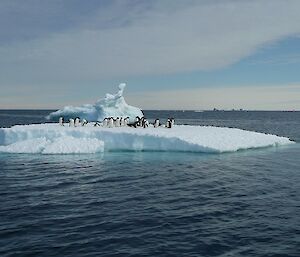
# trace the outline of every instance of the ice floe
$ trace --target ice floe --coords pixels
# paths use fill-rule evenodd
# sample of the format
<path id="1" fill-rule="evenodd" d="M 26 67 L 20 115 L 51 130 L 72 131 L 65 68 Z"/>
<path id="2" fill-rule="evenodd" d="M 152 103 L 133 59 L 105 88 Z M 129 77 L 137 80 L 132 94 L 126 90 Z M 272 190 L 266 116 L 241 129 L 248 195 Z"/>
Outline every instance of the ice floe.
<path id="1" fill-rule="evenodd" d="M 260 133 L 232 128 L 226 128 L 206 126 L 195 126 L 177 125 L 170 129 L 161 127 L 157 128 L 152 127 L 146 128 L 116 127 L 112 128 L 96 127 L 89 123 L 86 127 L 77 127 L 61 126 L 55 123 L 47 124 L 18 125 L 10 128 L 0 128 L 0 152 L 19 153 L 42 153 L 46 154 L 75 153 L 95 153 L 105 151 L 171 151 L 198 152 L 214 153 L 231 152 L 245 149 L 292 144 L 293 142 L 287 138 L 274 135 Z"/>

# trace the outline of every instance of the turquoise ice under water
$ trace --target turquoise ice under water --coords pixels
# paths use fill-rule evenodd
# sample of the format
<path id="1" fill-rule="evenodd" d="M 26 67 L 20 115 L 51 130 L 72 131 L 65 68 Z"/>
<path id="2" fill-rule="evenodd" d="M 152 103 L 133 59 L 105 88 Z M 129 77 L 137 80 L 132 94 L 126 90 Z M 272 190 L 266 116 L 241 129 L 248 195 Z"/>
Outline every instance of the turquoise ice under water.
<path id="1" fill-rule="evenodd" d="M 101 154 L 73 155 L 0 154 L 0 256 L 299 256 L 300 248 L 300 195 L 300 150 L 299 143 L 288 146 L 221 154 L 150 152 L 105 152 Z M 145 113 L 148 118 L 175 116 L 177 123 L 197 125 L 209 125 L 235 127 L 286 136 L 297 142 L 300 142 L 300 112 L 272 112 L 151 112 Z M 0 111 L 1 126 L 9 126 L 14 124 L 41 123 L 48 112 L 42 111 Z"/>

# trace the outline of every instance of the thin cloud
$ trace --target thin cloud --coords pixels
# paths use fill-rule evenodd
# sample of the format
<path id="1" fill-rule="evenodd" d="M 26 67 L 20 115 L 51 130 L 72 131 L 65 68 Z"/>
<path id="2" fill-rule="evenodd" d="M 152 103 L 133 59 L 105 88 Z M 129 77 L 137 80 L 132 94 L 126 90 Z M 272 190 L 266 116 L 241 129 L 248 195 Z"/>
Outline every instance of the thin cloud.
<path id="1" fill-rule="evenodd" d="M 294 54 L 289 54 L 279 55 L 271 57 L 265 58 L 259 60 L 255 60 L 248 63 L 251 65 L 263 64 L 272 65 L 284 65 L 299 64 L 300 62 L 300 54 L 296 53 L 297 54 L 293 53 Z"/>

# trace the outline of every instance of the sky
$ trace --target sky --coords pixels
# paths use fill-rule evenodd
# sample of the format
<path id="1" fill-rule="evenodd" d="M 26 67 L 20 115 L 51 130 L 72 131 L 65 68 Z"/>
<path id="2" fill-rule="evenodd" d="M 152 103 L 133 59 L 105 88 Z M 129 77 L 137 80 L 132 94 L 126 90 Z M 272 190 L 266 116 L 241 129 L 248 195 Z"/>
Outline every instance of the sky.
<path id="1" fill-rule="evenodd" d="M 94 102 L 108 92 L 115 93 L 120 82 L 127 83 L 125 96 L 128 103 L 146 109 L 188 109 L 199 110 L 216 108 L 223 109 L 276 110 L 300 110 L 300 0 L 292 0 L 131 0 L 0 0 L 0 109 L 44 108 L 51 109 L 61 108 L 66 105 L 78 105 Z"/>

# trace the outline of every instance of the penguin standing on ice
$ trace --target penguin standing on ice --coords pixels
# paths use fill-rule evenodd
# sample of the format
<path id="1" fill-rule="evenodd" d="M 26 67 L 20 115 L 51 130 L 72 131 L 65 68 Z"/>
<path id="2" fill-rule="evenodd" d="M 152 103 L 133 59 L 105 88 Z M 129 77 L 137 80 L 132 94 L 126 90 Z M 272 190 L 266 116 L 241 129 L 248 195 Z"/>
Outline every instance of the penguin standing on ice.
<path id="1" fill-rule="evenodd" d="M 124 120 L 124 126 L 128 126 L 129 121 L 129 117 L 126 117 Z"/>
<path id="2" fill-rule="evenodd" d="M 168 128 L 172 128 L 174 126 L 175 122 L 174 118 L 168 118 L 166 126 Z"/>
<path id="3" fill-rule="evenodd" d="M 114 126 L 114 121 L 113 117 L 110 117 L 108 121 L 108 126 L 109 128 L 113 128 Z"/>
<path id="4" fill-rule="evenodd" d="M 139 126 L 140 126 L 141 120 L 141 118 L 137 116 L 136 117 L 134 125 L 135 128 Z"/>
<path id="5" fill-rule="evenodd" d="M 145 118 L 143 118 L 143 125 L 142 123 L 143 128 L 145 128 L 149 127 L 149 121 Z"/>
<path id="6" fill-rule="evenodd" d="M 129 123 L 129 117 L 126 118 L 126 119 L 128 123 L 127 122 L 127 126 L 136 128 L 140 126 L 141 122 L 141 117 L 140 119 L 137 115 L 134 121 L 135 122 Z"/>
<path id="7" fill-rule="evenodd" d="M 120 119 L 120 126 L 123 127 L 124 125 L 124 120 L 122 116 Z"/>
<path id="8" fill-rule="evenodd" d="M 158 128 L 160 125 L 159 119 L 155 119 L 154 126 L 154 128 Z"/>
<path id="9" fill-rule="evenodd" d="M 105 127 L 107 127 L 108 123 L 108 119 L 106 118 L 105 117 L 102 123 L 102 126 Z"/>
<path id="10" fill-rule="evenodd" d="M 147 119 L 145 122 L 145 127 L 149 127 L 149 121 Z"/>
<path id="11" fill-rule="evenodd" d="M 88 121 L 86 119 L 82 119 L 81 124 L 83 126 L 87 125 Z"/>
<path id="12" fill-rule="evenodd" d="M 59 125 L 64 126 L 64 119 L 65 118 L 61 117 L 59 119 Z"/>
<path id="13" fill-rule="evenodd" d="M 171 123 L 171 129 L 175 124 L 175 119 L 173 118 L 170 119 Z"/>
<path id="14" fill-rule="evenodd" d="M 166 124 L 165 128 L 166 126 L 166 128 L 170 128 L 170 124 L 171 122 L 169 118 L 168 117 Z"/>
<path id="15" fill-rule="evenodd" d="M 70 118 L 69 121 L 69 125 L 70 127 L 74 127 L 74 119 Z"/>
<path id="16" fill-rule="evenodd" d="M 80 118 L 78 117 L 76 117 L 74 122 L 74 126 L 77 127 L 80 125 Z"/>
<path id="17" fill-rule="evenodd" d="M 115 127 L 120 127 L 120 119 L 118 116 L 115 121 Z"/>
<path id="18" fill-rule="evenodd" d="M 113 127 L 116 127 L 116 119 L 115 118 L 111 118 L 113 119 Z"/>

